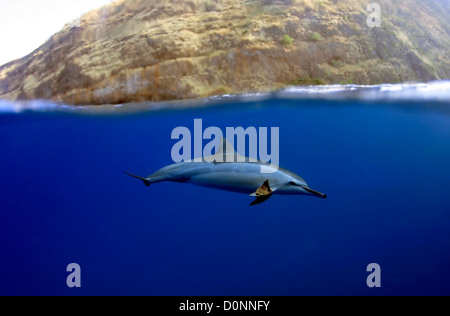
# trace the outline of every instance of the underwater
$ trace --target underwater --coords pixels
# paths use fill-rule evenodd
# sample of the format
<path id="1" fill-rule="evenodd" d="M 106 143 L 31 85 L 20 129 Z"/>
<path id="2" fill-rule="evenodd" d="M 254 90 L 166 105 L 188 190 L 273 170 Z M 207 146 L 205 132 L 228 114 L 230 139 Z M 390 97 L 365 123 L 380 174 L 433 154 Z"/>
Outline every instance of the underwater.
<path id="1" fill-rule="evenodd" d="M 272 93 L 230 95 L 180 102 L 146 102 L 132 106 L 76 107 L 44 101 L 18 102 L 0 101 L 1 185 L 0 240 L 0 295 L 99 295 L 212 296 L 383 295 L 450 295 L 450 234 L 449 182 L 450 174 L 450 86 L 448 80 L 427 84 L 359 86 L 292 87 Z M 184 126 L 193 130 L 195 119 L 201 119 L 204 126 L 215 126 L 224 131 L 230 126 L 279 128 L 279 165 L 303 177 L 311 187 L 327 194 L 327 199 L 301 195 L 275 195 L 260 205 L 248 206 L 254 199 L 248 195 L 177 183 L 156 183 L 149 187 L 125 175 L 124 171 L 146 176 L 172 163 L 171 151 L 176 141 L 170 136 L 176 127 Z M 81 287 L 70 288 L 67 266 L 74 263 L 81 269 Z M 372 263 L 378 267 L 377 286 L 370 287 Z"/>

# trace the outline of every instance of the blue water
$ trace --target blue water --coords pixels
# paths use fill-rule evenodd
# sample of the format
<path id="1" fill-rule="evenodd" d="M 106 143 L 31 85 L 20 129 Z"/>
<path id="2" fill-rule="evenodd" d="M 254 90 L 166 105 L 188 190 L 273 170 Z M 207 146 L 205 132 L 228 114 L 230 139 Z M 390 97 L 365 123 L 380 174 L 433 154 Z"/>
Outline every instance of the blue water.
<path id="1" fill-rule="evenodd" d="M 0 172 L 0 295 L 379 295 L 450 295 L 450 158 L 450 115 L 433 109 L 432 105 L 410 107 L 405 103 L 376 104 L 355 101 L 339 102 L 269 98 L 264 100 L 189 110 L 148 112 L 129 115 L 73 115 L 62 113 L 38 113 L 4 114 L 0 116 L 1 167 Z M 142 183 L 123 174 L 122 170 L 146 176 L 171 162 L 171 131 L 179 125 L 192 129 L 195 118 L 203 118 L 203 126 L 280 127 L 280 165 L 303 176 L 311 187 L 329 195 L 327 200 L 302 196 L 275 196 L 257 207 L 247 206 L 253 199 L 249 196 L 176 183 L 159 183 L 147 188 Z M 71 289 L 66 284 L 68 263 L 78 263 L 81 267 L 81 288 Z M 381 288 L 368 288 L 366 266 L 377 262 L 381 267 Z"/>

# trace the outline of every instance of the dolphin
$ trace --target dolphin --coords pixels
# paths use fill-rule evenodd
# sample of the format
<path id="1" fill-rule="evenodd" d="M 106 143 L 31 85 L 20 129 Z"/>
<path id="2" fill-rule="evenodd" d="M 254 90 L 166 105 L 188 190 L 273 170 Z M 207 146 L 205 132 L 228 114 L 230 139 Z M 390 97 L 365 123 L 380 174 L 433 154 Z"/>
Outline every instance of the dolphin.
<path id="1" fill-rule="evenodd" d="M 272 166 L 264 162 L 258 161 L 252 162 L 248 157 L 244 157 L 235 152 L 232 146 L 226 139 L 222 139 L 221 145 L 216 154 L 200 161 L 186 161 L 166 166 L 147 177 L 142 177 L 123 171 L 127 175 L 140 180 L 147 186 L 156 183 L 167 181 L 183 183 L 190 183 L 199 186 L 213 188 L 228 191 L 248 194 L 256 198 L 250 205 L 256 205 L 266 201 L 274 194 L 289 195 L 309 195 L 319 197 L 324 199 L 328 196 L 310 188 L 304 179 L 292 172 L 280 167 Z M 266 168 L 273 168 L 270 173 L 261 173 L 261 167 Z"/>

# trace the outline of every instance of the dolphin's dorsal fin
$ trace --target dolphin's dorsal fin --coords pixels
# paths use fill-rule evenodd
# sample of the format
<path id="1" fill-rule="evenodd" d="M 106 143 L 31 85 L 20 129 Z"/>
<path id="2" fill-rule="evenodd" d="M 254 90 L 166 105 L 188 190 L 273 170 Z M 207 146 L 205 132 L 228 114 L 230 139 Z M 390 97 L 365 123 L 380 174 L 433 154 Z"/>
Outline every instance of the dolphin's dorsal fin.
<path id="1" fill-rule="evenodd" d="M 220 146 L 217 152 L 212 156 L 210 156 L 208 160 L 212 161 L 216 163 L 227 162 L 245 162 L 246 160 L 245 156 L 240 155 L 235 151 L 233 146 L 227 139 L 222 137 L 221 140 Z"/>
<path id="2" fill-rule="evenodd" d="M 216 154 L 217 155 L 221 156 L 234 155 L 238 155 L 238 154 L 234 149 L 232 145 L 226 138 L 222 137 L 221 139 L 221 143 L 219 149 Z"/>
<path id="3" fill-rule="evenodd" d="M 256 192 L 250 195 L 256 197 L 255 201 L 254 201 L 250 204 L 251 206 L 256 205 L 262 203 L 267 200 L 272 196 L 273 192 L 271 188 L 270 187 L 269 180 L 266 180 L 262 186 L 256 190 Z"/>

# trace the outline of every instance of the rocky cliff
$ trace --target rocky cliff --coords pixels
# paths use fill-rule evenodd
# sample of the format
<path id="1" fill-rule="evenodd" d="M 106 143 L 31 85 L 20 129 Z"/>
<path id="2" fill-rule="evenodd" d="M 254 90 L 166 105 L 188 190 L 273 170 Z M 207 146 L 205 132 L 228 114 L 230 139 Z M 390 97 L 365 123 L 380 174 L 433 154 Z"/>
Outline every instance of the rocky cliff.
<path id="1" fill-rule="evenodd" d="M 71 23 L 28 56 L 0 67 L 0 99 L 47 99 L 73 104 L 112 104 L 136 101 L 186 99 L 218 94 L 276 89 L 291 84 L 353 83 L 358 84 L 372 84 L 411 81 L 425 81 L 450 78 L 450 4 L 448 0 L 409 0 L 399 1 L 377 0 L 381 7 L 382 28 L 369 28 L 366 22 L 368 15 L 366 8 L 370 1 L 356 0 L 164 0 L 121 0 L 92 12 Z"/>

